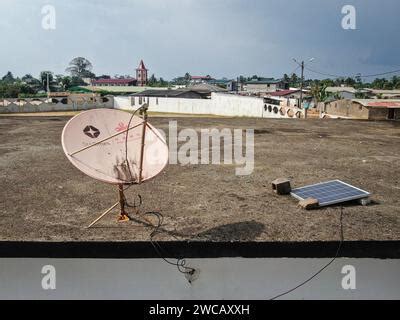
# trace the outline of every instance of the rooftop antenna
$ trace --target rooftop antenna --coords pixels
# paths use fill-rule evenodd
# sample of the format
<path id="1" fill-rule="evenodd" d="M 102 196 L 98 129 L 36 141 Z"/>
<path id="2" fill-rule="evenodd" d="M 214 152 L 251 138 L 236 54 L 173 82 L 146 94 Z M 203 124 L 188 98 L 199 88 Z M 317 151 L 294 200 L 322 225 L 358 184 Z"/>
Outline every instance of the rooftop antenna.
<path id="1" fill-rule="evenodd" d="M 83 112 L 72 118 L 65 126 L 62 133 L 62 144 L 64 152 L 71 163 L 82 172 L 95 179 L 117 186 L 119 199 L 115 204 L 105 211 L 88 226 L 89 228 L 99 221 L 106 215 L 119 205 L 120 207 L 119 222 L 130 221 L 129 217 L 125 210 L 127 204 L 124 191 L 134 185 L 138 185 L 155 177 L 164 169 L 168 161 L 168 147 L 164 138 L 159 131 L 148 122 L 148 105 L 145 104 L 131 114 L 120 110 L 110 109 L 96 109 Z M 137 111 L 141 116 L 136 117 Z"/>

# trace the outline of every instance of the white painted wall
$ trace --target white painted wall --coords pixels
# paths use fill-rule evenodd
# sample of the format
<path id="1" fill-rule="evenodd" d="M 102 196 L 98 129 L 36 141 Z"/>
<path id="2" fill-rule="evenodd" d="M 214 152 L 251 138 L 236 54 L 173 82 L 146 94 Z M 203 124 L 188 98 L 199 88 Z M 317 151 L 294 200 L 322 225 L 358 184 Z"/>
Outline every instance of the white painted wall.
<path id="1" fill-rule="evenodd" d="M 125 110 L 135 110 L 146 101 L 149 105 L 149 111 L 154 112 L 173 113 L 177 113 L 199 115 L 215 115 L 233 117 L 286 118 L 290 118 L 291 114 L 293 118 L 300 117 L 303 111 L 294 107 L 290 107 L 278 106 L 279 112 L 272 106 L 271 111 L 261 98 L 242 96 L 220 93 L 212 93 L 211 99 L 166 98 L 122 96 L 108 97 L 109 101 L 103 103 L 98 101 L 94 102 L 74 103 L 64 104 L 60 102 L 54 103 L 50 103 L 46 101 L 48 99 L 23 99 L 23 102 L 16 99 L 6 99 L 0 101 L 0 113 L 12 113 L 58 111 L 84 110 L 96 108 L 113 108 Z"/>
<path id="2" fill-rule="evenodd" d="M 107 95 L 108 102 L 102 102 L 99 98 L 94 101 L 78 99 L 75 102 L 74 99 L 69 99 L 69 102 L 65 104 L 61 102 L 62 98 L 56 98 L 50 99 L 58 102 L 49 102 L 49 99 L 45 98 L 40 98 L 34 99 L 30 98 L 24 99 L 6 99 L 0 100 L 0 113 L 27 113 L 42 112 L 65 111 L 72 111 L 85 110 L 97 108 L 113 108 L 113 98 Z"/>
<path id="3" fill-rule="evenodd" d="M 284 109 L 283 116 L 280 112 L 276 113 L 272 111 L 265 110 L 263 98 L 241 96 L 219 93 L 212 93 L 211 99 L 195 99 L 173 98 L 154 98 L 156 97 L 145 98 L 125 96 L 119 96 L 114 98 L 114 109 L 133 110 L 138 108 L 142 103 L 147 102 L 149 105 L 149 112 L 156 112 L 198 114 L 228 116 L 276 118 L 290 118 L 287 112 L 290 108 L 295 118 L 298 111 L 303 114 L 303 110 L 292 107 Z"/>
<path id="4" fill-rule="evenodd" d="M 188 259 L 187 264 L 200 270 L 198 277 L 192 284 L 174 267 L 159 259 L 93 259 L 1 258 L 0 263 L 0 299 L 168 299 L 183 300 L 192 299 L 196 300 L 213 299 L 270 299 L 300 284 L 321 269 L 331 259 L 258 258 L 250 259 L 240 258 Z M 392 260 L 340 258 L 310 282 L 284 297 L 286 299 L 400 299 L 400 260 Z M 41 272 L 44 265 L 51 265 L 55 267 L 56 275 L 56 290 L 43 290 L 41 283 L 44 276 Z M 343 266 L 352 265 L 355 269 L 356 290 L 345 290 L 342 286 L 342 281 L 346 274 L 342 274 Z"/>

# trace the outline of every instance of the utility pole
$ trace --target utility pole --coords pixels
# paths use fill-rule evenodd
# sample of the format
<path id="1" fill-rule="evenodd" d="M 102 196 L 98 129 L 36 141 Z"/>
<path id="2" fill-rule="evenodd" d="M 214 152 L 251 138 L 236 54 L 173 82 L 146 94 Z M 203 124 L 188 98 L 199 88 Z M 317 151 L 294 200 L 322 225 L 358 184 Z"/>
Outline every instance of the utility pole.
<path id="1" fill-rule="evenodd" d="M 304 61 L 302 61 L 301 64 L 301 78 L 300 95 L 300 100 L 299 104 L 301 110 L 302 108 L 303 97 L 304 75 Z M 305 118 L 307 118 L 307 108 L 305 111 Z"/>
<path id="2" fill-rule="evenodd" d="M 47 77 L 47 97 L 50 98 L 50 92 L 49 77 L 49 73 L 48 72 L 46 73 Z"/>
<path id="3" fill-rule="evenodd" d="M 300 63 L 294 58 L 293 57 L 293 61 L 298 64 L 301 68 L 301 83 L 300 92 L 299 107 L 302 108 L 303 104 L 303 97 L 304 79 L 304 74 L 305 64 L 304 60 Z M 307 118 L 307 110 L 306 108 L 304 112 L 305 118 Z M 315 60 L 315 58 L 311 58 L 308 62 L 311 62 Z"/>

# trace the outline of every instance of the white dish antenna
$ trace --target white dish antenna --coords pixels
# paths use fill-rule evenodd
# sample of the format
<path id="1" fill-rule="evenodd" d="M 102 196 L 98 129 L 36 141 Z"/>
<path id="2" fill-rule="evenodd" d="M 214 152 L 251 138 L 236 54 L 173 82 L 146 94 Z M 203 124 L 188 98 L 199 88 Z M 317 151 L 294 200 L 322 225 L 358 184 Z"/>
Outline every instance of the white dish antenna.
<path id="1" fill-rule="evenodd" d="M 87 175 L 95 179 L 108 183 L 118 185 L 120 198 L 118 202 L 90 225 L 91 226 L 119 204 L 121 205 L 120 221 L 125 221 L 129 219 L 124 209 L 126 200 L 123 194 L 126 185 L 140 184 L 158 175 L 166 167 L 168 160 L 168 147 L 162 134 L 147 121 L 147 106 L 145 105 L 132 114 L 123 111 L 111 109 L 96 109 L 83 112 L 73 117 L 65 126 L 62 133 L 62 146 L 67 157 L 74 166 Z M 138 110 L 143 111 L 143 117 L 134 116 Z"/>

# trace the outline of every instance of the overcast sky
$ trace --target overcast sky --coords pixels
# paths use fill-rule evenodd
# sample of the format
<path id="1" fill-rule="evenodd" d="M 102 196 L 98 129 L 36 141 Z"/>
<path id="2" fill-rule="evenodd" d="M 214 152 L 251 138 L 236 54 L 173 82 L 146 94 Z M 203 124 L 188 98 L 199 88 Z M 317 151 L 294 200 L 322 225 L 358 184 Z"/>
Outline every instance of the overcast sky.
<path id="1" fill-rule="evenodd" d="M 400 68 L 400 0 L 173 0 L 0 0 L 0 40 L 0 77 L 10 70 L 19 77 L 27 73 L 37 76 L 41 70 L 50 70 L 56 73 L 64 73 L 69 61 L 76 56 L 84 56 L 92 62 L 96 74 L 133 74 L 142 57 L 151 74 L 169 79 L 188 72 L 194 75 L 211 75 L 217 78 L 257 74 L 263 76 L 280 78 L 285 73 L 290 73 L 297 67 L 292 58 L 303 59 L 316 58 L 308 67 L 316 70 L 337 75 L 372 74 Z M 344 16 L 341 12 L 343 6 L 349 4 L 356 8 L 356 30 L 343 30 L 341 23 Z M 56 30 L 42 29 L 42 7 L 47 4 L 53 5 L 56 13 Z M 321 78 L 316 74 L 306 71 L 306 78 Z"/>

